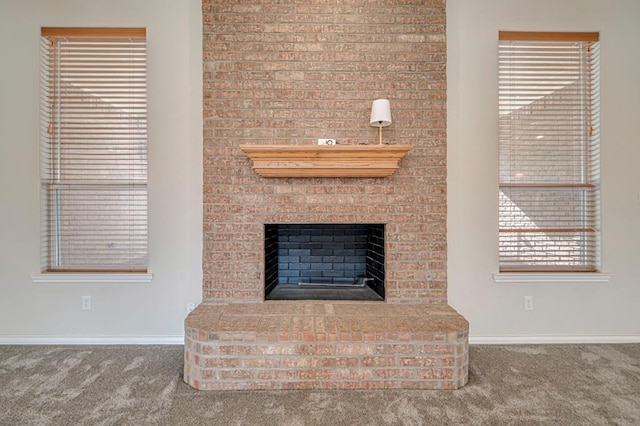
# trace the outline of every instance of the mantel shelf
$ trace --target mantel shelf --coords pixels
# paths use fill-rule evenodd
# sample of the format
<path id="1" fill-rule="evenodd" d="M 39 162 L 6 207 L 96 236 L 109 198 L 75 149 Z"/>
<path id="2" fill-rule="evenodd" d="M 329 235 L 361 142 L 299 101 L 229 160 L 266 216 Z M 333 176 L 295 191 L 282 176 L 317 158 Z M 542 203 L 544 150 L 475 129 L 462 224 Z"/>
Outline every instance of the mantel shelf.
<path id="1" fill-rule="evenodd" d="M 381 145 L 376 144 L 368 145 L 250 145 L 244 144 L 239 147 L 252 161 L 254 171 L 259 175 L 265 177 L 389 177 L 399 168 L 399 162 L 412 148 L 411 144 Z"/>

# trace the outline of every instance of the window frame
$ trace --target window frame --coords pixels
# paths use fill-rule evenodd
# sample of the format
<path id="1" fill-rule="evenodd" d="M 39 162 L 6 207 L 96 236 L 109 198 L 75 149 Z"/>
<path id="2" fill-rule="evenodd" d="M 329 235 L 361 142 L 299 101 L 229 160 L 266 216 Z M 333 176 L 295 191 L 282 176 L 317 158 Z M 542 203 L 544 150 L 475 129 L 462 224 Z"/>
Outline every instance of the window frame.
<path id="1" fill-rule="evenodd" d="M 150 282 L 153 275 L 148 272 L 148 198 L 147 169 L 148 165 L 147 148 L 148 133 L 147 126 L 147 87 L 146 32 L 146 28 L 96 28 L 74 27 L 42 27 L 41 32 L 42 53 L 41 90 L 41 189 L 43 203 L 41 207 L 41 236 L 42 240 L 41 251 L 41 274 L 31 274 L 32 281 L 37 282 Z M 122 219 L 117 219 L 115 232 L 122 232 L 121 227 L 134 226 L 134 230 L 128 232 L 135 235 L 129 238 L 129 242 L 124 244 L 141 244 L 142 249 L 125 249 L 137 256 L 135 267 L 130 256 L 123 262 L 106 260 L 111 254 L 104 255 L 99 249 L 93 250 L 97 255 L 80 256 L 87 259 L 98 259 L 95 263 L 98 267 L 85 267 L 78 264 L 66 266 L 54 265 L 52 259 L 52 250 L 58 250 L 60 242 L 51 241 L 58 238 L 60 230 L 52 230 L 49 224 L 57 222 L 61 213 L 51 213 L 51 206 L 48 202 L 51 198 L 51 189 L 56 185 L 67 188 L 72 188 L 76 187 L 88 194 L 89 201 L 80 201 L 80 212 L 87 214 L 87 206 L 94 205 L 94 209 L 105 203 L 118 209 L 124 208 L 128 213 L 129 220 L 135 220 L 139 225 L 123 224 Z M 114 130 L 106 129 L 111 137 L 123 127 L 126 129 L 127 118 L 118 119 L 118 115 L 125 116 L 135 114 L 127 108 L 139 108 L 129 94 L 119 95 L 112 95 L 105 90 L 119 91 L 123 89 L 133 91 L 127 84 L 139 84 L 137 83 L 114 83 L 117 79 L 122 79 L 123 72 L 136 77 L 131 77 L 131 82 L 135 78 L 139 81 L 143 81 L 142 99 L 143 114 L 137 113 L 135 120 L 143 125 L 133 130 L 126 130 L 127 134 L 118 140 L 119 144 L 125 141 L 122 147 L 115 145 L 109 145 L 108 137 L 97 143 L 103 147 L 101 152 L 113 150 L 114 154 L 103 154 L 102 158 L 106 158 L 116 167 L 100 165 L 100 157 L 91 157 L 92 153 L 85 147 L 92 148 L 86 141 L 82 141 L 85 145 L 84 151 L 74 150 L 75 155 L 81 152 L 86 156 L 87 160 L 71 159 L 69 163 L 85 161 L 80 169 L 71 169 L 75 166 L 69 166 L 70 170 L 81 171 L 83 166 L 89 170 L 94 170 L 91 165 L 95 164 L 98 171 L 106 171 L 107 176 L 103 181 L 81 177 L 71 180 L 53 182 L 51 162 L 61 163 L 62 154 L 47 155 L 47 150 L 51 151 L 51 147 L 57 144 L 58 150 L 65 145 L 60 136 L 64 127 L 61 123 L 62 119 L 54 116 L 53 110 L 57 104 L 58 109 L 65 101 L 76 103 L 69 108 L 81 108 L 88 116 L 114 120 L 116 127 L 109 127 Z M 126 65 L 115 64 L 122 56 L 111 61 L 111 55 L 115 55 L 107 49 L 118 49 L 114 47 L 107 47 L 99 58 L 106 58 L 106 67 L 101 67 L 102 61 L 97 65 L 76 64 L 73 72 L 69 67 L 69 74 L 86 72 L 78 79 L 97 79 L 102 85 L 117 84 L 116 89 L 99 89 L 95 92 L 85 89 L 84 98 L 94 97 L 93 103 L 101 102 L 104 106 L 97 108 L 105 111 L 109 109 L 121 110 L 114 115 L 106 112 L 102 113 L 90 112 L 90 106 L 85 106 L 62 95 L 63 90 L 56 89 L 56 93 L 52 94 L 51 90 L 62 85 L 60 70 L 62 68 L 57 62 L 54 76 L 51 68 L 51 56 L 57 48 L 55 43 L 66 42 L 83 42 L 101 44 L 114 42 L 127 44 L 127 40 L 143 47 L 142 62 L 138 61 L 132 66 L 127 58 Z M 142 165 L 135 172 L 131 171 L 131 159 L 128 164 L 118 162 L 122 150 L 131 149 L 132 143 L 142 147 L 143 151 L 136 151 L 136 164 Z M 115 196 L 115 201 L 103 198 L 108 191 L 118 191 L 118 188 L 123 188 L 124 194 L 133 194 L 132 190 L 140 194 L 142 198 L 135 195 Z M 78 244 L 74 250 L 81 250 L 83 236 L 77 236 L 70 237 L 72 246 Z M 130 177 L 125 177 L 124 183 L 115 181 L 109 173 L 119 175 L 123 173 Z M 129 96 L 129 100 L 116 101 L 131 106 L 123 107 L 117 107 L 113 98 L 124 98 Z M 133 138 L 131 131 L 135 131 L 138 139 L 142 136 L 143 140 L 142 145 L 138 142 L 126 141 Z M 70 212 L 74 212 L 75 201 L 63 208 Z M 142 71 L 136 71 L 129 67 L 139 67 L 142 63 Z M 104 229 L 109 233 L 108 227 L 114 224 L 110 223 L 99 229 Z M 125 71 L 112 71 L 109 67 L 125 69 Z M 114 77 L 98 77 L 98 74 L 109 74 Z M 80 80 L 73 80 L 69 77 L 69 86 Z M 98 225 L 103 221 L 107 219 L 97 219 Z M 91 67 L 94 74 L 88 75 Z M 135 219 L 131 219 L 133 213 L 137 215 Z M 84 119 L 88 124 L 92 121 L 88 119 Z M 101 90 L 101 99 L 97 93 Z M 76 88 L 76 92 L 83 88 Z M 100 137 L 98 132 L 94 136 Z M 57 246 L 52 249 L 51 244 Z M 90 59 L 95 61 L 95 56 Z M 141 264 L 138 259 L 143 259 Z M 105 81 L 104 78 L 112 78 Z M 77 142 L 69 142 L 70 145 Z M 91 240 L 87 236 L 86 241 Z M 128 154 L 129 159 L 133 156 Z M 141 122 L 139 117 L 143 117 Z"/>
<path id="2" fill-rule="evenodd" d="M 513 267 L 507 268 L 502 258 L 503 244 L 500 237 L 498 241 L 499 251 L 499 273 L 493 274 L 495 282 L 607 282 L 612 275 L 601 273 L 600 214 L 600 197 L 599 174 L 598 170 L 596 188 L 594 189 L 596 201 L 594 227 L 596 246 L 591 253 L 595 255 L 595 261 L 591 268 L 577 269 L 569 266 L 561 267 L 540 267 L 520 265 Z M 562 42 L 599 43 L 599 33 L 595 32 L 537 32 L 499 31 L 499 41 L 530 42 Z M 600 123 L 598 116 L 590 115 L 588 124 L 590 130 L 589 140 L 593 136 L 594 122 Z M 595 68 L 591 65 L 589 70 L 591 78 L 599 72 L 599 60 Z M 580 249 L 588 249 L 589 242 L 585 239 L 580 239 Z M 592 92 L 588 100 L 592 102 L 595 97 L 599 103 L 599 94 L 596 87 L 596 92 Z M 509 185 L 504 183 L 501 178 L 500 183 L 500 194 Z M 595 144 L 599 150 L 599 127 Z M 502 149 L 502 129 L 500 133 L 501 138 L 500 149 Z M 502 175 L 502 163 L 499 167 Z M 499 76 L 499 83 L 504 83 Z M 583 209 L 594 208 L 582 206 Z M 546 230 L 539 230 L 541 234 Z M 513 233 L 517 231 L 506 230 Z M 498 218 L 502 218 L 500 212 Z"/>

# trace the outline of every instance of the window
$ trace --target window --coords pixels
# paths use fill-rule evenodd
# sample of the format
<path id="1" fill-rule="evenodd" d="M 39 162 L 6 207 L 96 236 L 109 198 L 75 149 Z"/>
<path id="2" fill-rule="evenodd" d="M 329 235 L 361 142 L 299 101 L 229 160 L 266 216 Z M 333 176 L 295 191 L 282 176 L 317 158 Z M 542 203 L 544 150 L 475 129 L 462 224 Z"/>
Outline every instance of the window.
<path id="1" fill-rule="evenodd" d="M 599 193 L 599 38 L 598 33 L 547 33 L 499 32 L 499 263 L 501 272 L 596 272 L 599 268 Z"/>
<path id="2" fill-rule="evenodd" d="M 145 29 L 97 28 L 41 28 L 41 182 L 42 204 L 42 271 L 50 272 L 145 272 L 147 268 L 147 140 L 146 51 Z"/>

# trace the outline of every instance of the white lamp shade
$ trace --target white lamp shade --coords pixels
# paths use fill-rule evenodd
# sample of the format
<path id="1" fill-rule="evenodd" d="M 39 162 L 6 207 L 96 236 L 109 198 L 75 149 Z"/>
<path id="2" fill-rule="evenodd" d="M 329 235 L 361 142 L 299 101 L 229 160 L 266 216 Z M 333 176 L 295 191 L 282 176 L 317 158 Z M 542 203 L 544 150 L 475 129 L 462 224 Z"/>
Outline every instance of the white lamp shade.
<path id="1" fill-rule="evenodd" d="M 391 116 L 390 103 L 388 99 L 378 99 L 373 101 L 371 112 L 371 116 L 370 121 L 371 126 L 379 127 L 380 126 L 384 127 L 389 126 L 392 122 Z"/>

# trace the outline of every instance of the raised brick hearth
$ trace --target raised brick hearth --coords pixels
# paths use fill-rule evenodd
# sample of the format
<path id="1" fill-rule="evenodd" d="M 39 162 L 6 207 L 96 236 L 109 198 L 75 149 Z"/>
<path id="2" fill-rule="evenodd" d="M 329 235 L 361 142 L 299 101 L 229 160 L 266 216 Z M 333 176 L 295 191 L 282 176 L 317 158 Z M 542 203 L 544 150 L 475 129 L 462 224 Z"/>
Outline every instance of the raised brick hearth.
<path id="1" fill-rule="evenodd" d="M 185 380 L 193 387 L 204 390 L 279 389 L 361 389 L 384 388 L 425 389 L 456 389 L 467 383 L 468 344 L 468 323 L 447 305 L 403 305 L 372 302 L 270 301 L 259 304 L 202 304 L 186 321 Z"/>
<path id="2" fill-rule="evenodd" d="M 185 380 L 198 389 L 337 388 L 402 388 L 455 389 L 467 383 L 468 323 L 447 304 L 446 185 L 446 0 L 405 0 L 377 3 L 366 0 L 253 1 L 247 2 L 203 0 L 204 171 L 203 302 L 186 319 Z M 265 228 L 266 224 L 379 224 L 384 226 L 384 278 L 379 279 L 385 301 L 265 300 Z M 240 145 L 262 144 L 299 145 L 315 144 L 317 138 L 336 138 L 339 144 L 377 144 L 377 129 L 368 125 L 372 100 L 390 98 L 393 123 L 383 131 L 386 143 L 412 145 L 393 175 L 383 178 L 308 177 L 266 178 L 255 173 Z"/>

